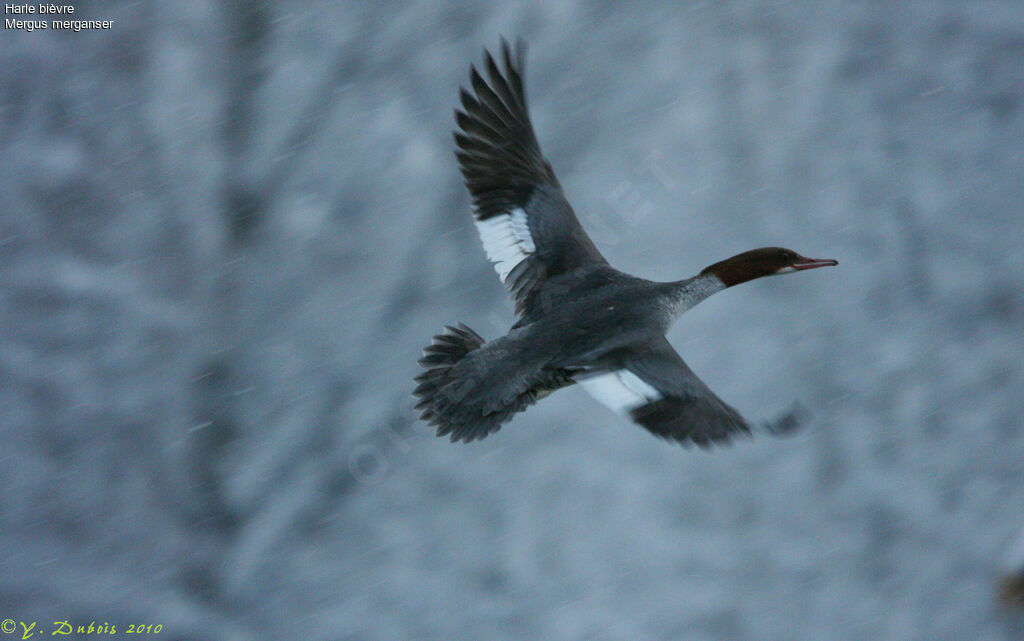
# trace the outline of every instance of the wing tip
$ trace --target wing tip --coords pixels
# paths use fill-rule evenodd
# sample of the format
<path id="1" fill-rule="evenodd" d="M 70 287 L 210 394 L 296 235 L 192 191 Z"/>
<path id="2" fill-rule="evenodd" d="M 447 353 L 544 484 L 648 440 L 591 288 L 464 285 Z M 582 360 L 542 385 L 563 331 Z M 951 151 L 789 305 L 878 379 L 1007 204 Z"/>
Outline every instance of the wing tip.
<path id="1" fill-rule="evenodd" d="M 788 436 L 799 432 L 801 428 L 809 422 L 813 415 L 801 402 L 797 401 L 792 404 L 790 408 L 771 419 L 764 421 L 763 426 L 764 430 L 773 436 Z"/>

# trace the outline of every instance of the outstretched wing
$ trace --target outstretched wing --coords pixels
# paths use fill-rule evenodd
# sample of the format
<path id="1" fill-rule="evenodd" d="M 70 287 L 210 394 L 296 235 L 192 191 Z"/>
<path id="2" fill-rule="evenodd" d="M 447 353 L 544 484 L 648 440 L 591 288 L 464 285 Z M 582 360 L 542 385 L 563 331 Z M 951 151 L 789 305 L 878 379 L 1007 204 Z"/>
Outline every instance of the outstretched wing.
<path id="1" fill-rule="evenodd" d="M 484 64 L 487 80 L 472 66 L 470 73 L 472 93 L 461 88 L 462 109 L 454 112 L 460 131 L 454 132 L 460 168 L 473 201 L 475 222 L 487 255 L 515 302 L 518 315 L 526 315 L 545 293 L 557 293 L 558 287 L 550 287 L 560 276 L 583 273 L 607 263 L 584 231 L 565 197 L 550 165 L 541 153 L 529 116 L 523 84 L 524 48 L 520 40 L 513 56 L 506 41 L 502 40 L 503 71 L 489 52 L 485 51 Z"/>
<path id="2" fill-rule="evenodd" d="M 658 336 L 641 345 L 621 350 L 603 359 L 600 368 L 576 380 L 593 397 L 615 411 L 628 417 L 658 436 L 685 444 L 693 442 L 702 448 L 717 442 L 726 442 L 737 436 L 750 434 L 751 426 L 737 411 L 718 398 L 692 371 L 664 337 Z"/>

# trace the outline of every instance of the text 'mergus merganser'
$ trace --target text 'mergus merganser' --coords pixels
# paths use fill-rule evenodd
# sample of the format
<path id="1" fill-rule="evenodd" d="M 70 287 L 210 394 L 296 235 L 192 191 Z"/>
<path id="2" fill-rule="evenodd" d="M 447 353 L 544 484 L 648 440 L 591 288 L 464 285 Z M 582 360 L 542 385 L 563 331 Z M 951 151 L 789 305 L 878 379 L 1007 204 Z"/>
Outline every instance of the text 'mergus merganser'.
<path id="1" fill-rule="evenodd" d="M 487 255 L 515 303 L 518 320 L 506 335 L 489 342 L 461 323 L 436 336 L 425 350 L 415 395 L 422 418 L 437 426 L 437 434 L 458 442 L 481 439 L 552 391 L 576 383 L 600 402 L 662 438 L 704 447 L 751 432 L 751 424 L 734 409 L 722 401 L 695 375 L 664 337 L 674 320 L 712 294 L 756 278 L 837 265 L 835 260 L 806 258 L 791 250 L 775 247 L 755 249 L 712 264 L 693 277 L 673 282 L 654 282 L 618 271 L 609 265 L 579 223 L 537 141 L 529 118 L 523 83 L 524 47 L 520 41 L 513 53 L 503 39 L 499 66 L 488 51 L 484 57 L 485 78 L 472 66 L 470 72 L 472 92 L 461 89 L 462 110 L 455 110 L 457 158 L 472 200 L 475 223 Z"/>

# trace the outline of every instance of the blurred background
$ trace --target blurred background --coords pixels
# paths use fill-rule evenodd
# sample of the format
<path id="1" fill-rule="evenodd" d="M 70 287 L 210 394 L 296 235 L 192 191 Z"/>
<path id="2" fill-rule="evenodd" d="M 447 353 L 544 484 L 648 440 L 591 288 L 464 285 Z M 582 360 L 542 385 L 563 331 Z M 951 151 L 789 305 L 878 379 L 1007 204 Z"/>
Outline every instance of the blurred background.
<path id="1" fill-rule="evenodd" d="M 1016 0 L 971 2 L 689 1 L 677 3 L 385 3 L 193 0 L 176 2 L 77 2 L 75 18 L 116 20 L 110 31 L 0 33 L 0 617 L 51 627 L 52 621 L 162 624 L 161 639 L 466 640 L 775 639 L 1021 641 L 1024 622 L 1007 578 L 1024 559 L 1024 248 L 1024 5 Z M 421 347 L 447 323 L 463 321 L 490 339 L 504 333 L 515 318 L 477 239 L 452 151 L 452 111 L 469 66 L 502 35 L 528 40 L 527 89 L 540 142 L 589 233 L 615 267 L 653 279 L 678 279 L 742 250 L 771 244 L 841 261 L 839 268 L 748 284 L 714 297 L 680 320 L 668 337 L 712 389 L 755 421 L 775 415 L 798 399 L 814 416 L 802 432 L 787 439 L 759 438 L 709 453 L 669 446 L 572 389 L 559 392 L 481 443 L 451 445 L 414 420 L 410 395 Z"/>

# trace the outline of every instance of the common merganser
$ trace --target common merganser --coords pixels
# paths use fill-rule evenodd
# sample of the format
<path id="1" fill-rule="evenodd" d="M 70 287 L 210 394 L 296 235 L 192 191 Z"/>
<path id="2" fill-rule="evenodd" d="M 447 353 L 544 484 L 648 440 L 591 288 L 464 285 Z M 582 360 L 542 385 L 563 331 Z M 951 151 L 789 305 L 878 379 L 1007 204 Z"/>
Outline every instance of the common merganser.
<path id="1" fill-rule="evenodd" d="M 755 249 L 712 264 L 693 277 L 673 282 L 653 282 L 612 269 L 582 228 L 537 140 L 529 116 L 523 84 L 525 46 L 519 40 L 514 56 L 506 40 L 501 40 L 502 71 L 488 50 L 483 53 L 487 80 L 471 65 L 470 78 L 472 93 L 460 87 L 462 110 L 455 109 L 457 158 L 472 199 L 475 223 L 487 255 L 515 303 L 518 320 L 506 335 L 489 342 L 465 325 L 449 326 L 425 348 L 415 391 L 421 416 L 454 442 L 485 438 L 516 414 L 557 389 L 577 383 L 594 398 L 662 438 L 703 447 L 751 432 L 751 425 L 734 409 L 722 401 L 693 373 L 664 337 L 674 320 L 715 292 L 761 277 L 838 265 L 836 260 L 806 258 L 791 250 L 775 247 Z"/>

